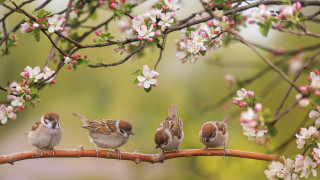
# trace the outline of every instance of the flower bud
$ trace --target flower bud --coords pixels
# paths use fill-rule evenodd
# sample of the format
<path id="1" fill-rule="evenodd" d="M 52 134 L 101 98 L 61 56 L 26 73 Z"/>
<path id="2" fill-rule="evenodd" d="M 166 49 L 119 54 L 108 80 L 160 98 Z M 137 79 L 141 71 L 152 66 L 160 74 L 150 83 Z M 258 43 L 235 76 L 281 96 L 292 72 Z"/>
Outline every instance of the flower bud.
<path id="1" fill-rule="evenodd" d="M 247 94 L 249 98 L 253 98 L 254 96 L 254 92 L 252 91 L 248 91 Z"/>
<path id="2" fill-rule="evenodd" d="M 210 21 L 207 21 L 208 26 L 213 27 L 214 25 L 214 24 L 213 20 L 208 20 Z"/>
<path id="3" fill-rule="evenodd" d="M 319 136 L 319 131 L 315 131 L 315 134 L 314 132 L 313 136 L 316 140 Z"/>
<path id="4" fill-rule="evenodd" d="M 155 33 L 156 36 L 160 36 L 161 35 L 161 31 L 160 30 L 156 30 Z"/>
<path id="5" fill-rule="evenodd" d="M 239 107 L 243 107 L 247 105 L 246 104 L 245 102 L 241 102 L 237 105 L 239 105 Z"/>
<path id="6" fill-rule="evenodd" d="M 315 70 L 314 73 L 317 75 L 319 75 L 319 70 Z"/>
<path id="7" fill-rule="evenodd" d="M 260 103 L 256 103 L 258 104 L 255 104 L 254 110 L 257 112 L 260 112 L 262 109 L 262 104 Z"/>
<path id="8" fill-rule="evenodd" d="M 112 3 L 108 6 L 112 9 L 116 9 L 117 7 L 118 6 L 114 3 Z"/>
<path id="9" fill-rule="evenodd" d="M 233 104 L 238 105 L 240 102 L 239 101 L 234 99 L 233 102 Z"/>

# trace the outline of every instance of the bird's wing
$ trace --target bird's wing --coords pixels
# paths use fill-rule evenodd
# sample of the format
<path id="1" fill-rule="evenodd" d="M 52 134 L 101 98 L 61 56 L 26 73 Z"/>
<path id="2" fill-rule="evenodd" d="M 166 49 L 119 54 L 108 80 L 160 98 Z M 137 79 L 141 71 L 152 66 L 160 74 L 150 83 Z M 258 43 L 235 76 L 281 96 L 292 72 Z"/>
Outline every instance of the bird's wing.
<path id="1" fill-rule="evenodd" d="M 87 121 L 88 123 L 82 127 L 89 130 L 95 132 L 108 135 L 113 133 L 117 131 L 116 125 L 117 121 L 116 120 L 106 119 L 99 119 L 97 120 Z"/>

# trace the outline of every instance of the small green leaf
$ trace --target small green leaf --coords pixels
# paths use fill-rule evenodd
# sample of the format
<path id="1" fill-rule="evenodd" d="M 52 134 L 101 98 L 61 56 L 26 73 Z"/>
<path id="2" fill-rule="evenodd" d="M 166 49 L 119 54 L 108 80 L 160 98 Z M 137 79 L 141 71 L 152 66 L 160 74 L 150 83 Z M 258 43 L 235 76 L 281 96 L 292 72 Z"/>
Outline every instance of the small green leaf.
<path id="1" fill-rule="evenodd" d="M 88 67 L 89 63 L 89 61 L 84 61 L 83 64 L 84 67 Z"/>
<path id="2" fill-rule="evenodd" d="M 254 103 L 262 102 L 260 101 L 262 100 L 261 96 L 257 95 L 255 95 L 252 99 Z"/>
<path id="3" fill-rule="evenodd" d="M 131 74 L 134 75 L 138 75 L 136 76 L 142 75 L 142 71 L 140 70 L 137 70 Z"/>
<path id="4" fill-rule="evenodd" d="M 272 122 L 273 121 L 273 117 L 270 109 L 269 108 L 265 108 L 262 112 L 262 116 L 263 116 L 265 122 Z"/>
<path id="5" fill-rule="evenodd" d="M 282 0 L 283 3 L 285 3 L 289 4 L 290 2 L 290 0 Z"/>
<path id="6" fill-rule="evenodd" d="M 267 36 L 268 32 L 269 32 L 270 26 L 269 25 L 261 24 L 260 25 L 260 31 L 262 35 Z"/>
<path id="7" fill-rule="evenodd" d="M 136 78 L 133 83 L 134 84 L 138 84 L 139 82 L 137 78 Z"/>
<path id="8" fill-rule="evenodd" d="M 144 88 L 144 89 L 147 93 L 151 91 L 152 88 L 151 85 L 148 89 Z"/>
<path id="9" fill-rule="evenodd" d="M 199 51 L 202 56 L 205 56 L 206 52 L 207 51 Z"/>
<path id="10" fill-rule="evenodd" d="M 31 87 L 30 90 L 31 90 L 29 94 L 32 95 L 38 94 L 38 89 L 34 87 Z"/>
<path id="11" fill-rule="evenodd" d="M 41 29 L 38 28 L 34 29 L 34 36 L 36 41 L 39 42 L 40 40 L 40 30 Z"/>
<path id="12" fill-rule="evenodd" d="M 271 137 L 272 135 L 272 137 L 277 136 L 275 135 L 279 132 L 278 131 L 275 127 L 276 126 L 271 125 L 269 126 L 268 127 L 268 131 Z"/>

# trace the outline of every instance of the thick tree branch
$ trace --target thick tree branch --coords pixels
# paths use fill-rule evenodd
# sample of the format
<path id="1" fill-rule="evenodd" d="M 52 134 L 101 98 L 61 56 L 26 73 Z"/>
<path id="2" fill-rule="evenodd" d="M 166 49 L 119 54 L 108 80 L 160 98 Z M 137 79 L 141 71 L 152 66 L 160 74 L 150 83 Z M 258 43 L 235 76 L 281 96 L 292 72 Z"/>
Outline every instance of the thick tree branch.
<path id="1" fill-rule="evenodd" d="M 55 150 L 55 154 L 51 150 L 43 151 L 42 155 L 37 155 L 36 151 L 28 151 L 16 153 L 5 155 L 0 155 L 0 164 L 10 163 L 13 164 L 14 162 L 28 159 L 47 158 L 69 158 L 90 157 L 94 157 L 110 159 L 119 159 L 120 155 L 118 152 L 109 151 L 101 150 L 99 155 L 97 156 L 96 150 L 68 149 L 64 150 Z M 177 152 L 167 152 L 163 157 L 161 153 L 157 154 L 144 154 L 137 152 L 130 153 L 124 152 L 121 153 L 121 160 L 129 160 L 133 161 L 138 164 L 141 162 L 159 163 L 164 161 L 164 160 L 183 157 L 202 156 L 224 156 L 224 149 L 209 149 L 207 153 L 205 149 L 190 149 L 188 150 L 181 150 Z M 259 160 L 270 161 L 282 161 L 282 158 L 276 155 L 272 155 L 253 152 L 242 151 L 238 150 L 229 150 L 231 153 L 225 156 L 246 158 Z"/>

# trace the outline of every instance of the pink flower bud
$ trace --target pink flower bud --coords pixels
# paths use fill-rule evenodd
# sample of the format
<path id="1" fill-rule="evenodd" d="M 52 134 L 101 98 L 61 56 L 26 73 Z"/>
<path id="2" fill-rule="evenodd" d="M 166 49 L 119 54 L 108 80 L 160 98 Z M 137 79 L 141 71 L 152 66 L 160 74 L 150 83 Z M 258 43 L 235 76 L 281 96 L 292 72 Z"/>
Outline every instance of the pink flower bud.
<path id="1" fill-rule="evenodd" d="M 27 90 L 26 88 L 26 93 L 30 93 L 31 91 L 31 89 L 29 87 Z"/>
<path id="2" fill-rule="evenodd" d="M 300 2 L 296 2 L 294 5 L 295 5 L 295 8 L 298 12 L 302 7 Z"/>
<path id="3" fill-rule="evenodd" d="M 307 92 L 307 86 L 302 86 L 299 88 L 301 92 Z"/>
<path id="4" fill-rule="evenodd" d="M 76 9 L 74 11 L 77 15 L 79 11 L 80 10 Z"/>
<path id="5" fill-rule="evenodd" d="M 153 87 L 156 87 L 158 84 L 158 82 L 154 83 L 156 84 L 152 84 Z"/>
<path id="6" fill-rule="evenodd" d="M 66 68 L 71 69 L 72 69 L 72 66 L 70 65 Z"/>
<path id="7" fill-rule="evenodd" d="M 54 84 L 56 83 L 56 80 L 53 80 L 49 83 Z"/>
<path id="8" fill-rule="evenodd" d="M 209 7 L 213 8 L 214 6 L 214 4 L 213 3 L 209 3 Z"/>
<path id="9" fill-rule="evenodd" d="M 75 7 L 76 3 L 73 1 L 71 5 L 73 6 L 71 7 Z"/>
<path id="10" fill-rule="evenodd" d="M 161 31 L 159 30 L 158 29 L 155 33 L 156 37 L 157 36 L 161 35 Z"/>
<path id="11" fill-rule="evenodd" d="M 38 23 L 34 23 L 31 25 L 35 28 L 38 28 L 39 26 L 39 24 Z"/>
<path id="12" fill-rule="evenodd" d="M 79 57 L 76 55 L 74 55 L 73 58 L 76 59 Z"/>
<path id="13" fill-rule="evenodd" d="M 312 91 L 313 87 L 311 86 L 307 86 L 307 91 L 310 92 Z"/>
<path id="14" fill-rule="evenodd" d="M 263 142 L 263 137 L 259 137 L 258 139 L 257 137 L 257 143 L 259 144 L 263 144 L 264 140 Z"/>
<path id="15" fill-rule="evenodd" d="M 246 104 L 245 102 L 241 102 L 237 105 L 239 105 L 239 107 L 243 107 L 247 105 Z"/>
<path id="16" fill-rule="evenodd" d="M 42 24 L 41 27 L 44 28 L 45 28 L 45 24 Z"/>
<path id="17" fill-rule="evenodd" d="M 119 52 L 120 49 L 118 47 L 114 49 L 114 52 L 117 52 L 115 53 Z"/>
<path id="18" fill-rule="evenodd" d="M 314 93 L 316 96 L 320 96 L 320 91 L 318 89 L 314 91 Z"/>
<path id="19" fill-rule="evenodd" d="M 232 7 L 232 5 L 230 4 L 226 4 L 226 8 L 231 9 Z"/>
<path id="20" fill-rule="evenodd" d="M 153 23 L 153 28 L 156 28 L 156 23 Z"/>
<path id="21" fill-rule="evenodd" d="M 213 27 L 214 25 L 214 24 L 213 20 L 208 20 L 210 21 L 207 21 L 208 26 Z"/>
<path id="22" fill-rule="evenodd" d="M 112 0 L 112 2 L 117 4 L 118 2 L 118 0 Z"/>
<path id="23" fill-rule="evenodd" d="M 248 23 L 250 24 L 252 24 L 257 23 L 253 20 L 249 20 Z"/>
<path id="24" fill-rule="evenodd" d="M 234 99 L 233 102 L 233 104 L 238 105 L 240 102 L 239 101 Z"/>
<path id="25" fill-rule="evenodd" d="M 156 79 L 157 78 L 159 77 L 159 73 L 155 73 L 155 74 L 152 78 Z"/>
<path id="26" fill-rule="evenodd" d="M 85 60 L 87 57 L 87 55 L 84 55 Z"/>
<path id="27" fill-rule="evenodd" d="M 24 104 L 23 106 L 22 104 L 20 107 L 21 110 L 24 110 L 25 108 Z"/>
<path id="28" fill-rule="evenodd" d="M 181 59 L 180 59 L 182 63 L 185 63 L 187 60 L 185 57 Z"/>
<path id="29" fill-rule="evenodd" d="M 282 27 L 282 24 L 276 24 L 275 27 L 279 29 L 283 28 Z"/>
<path id="30" fill-rule="evenodd" d="M 20 112 L 20 109 L 18 108 L 14 111 L 16 112 Z"/>
<path id="31" fill-rule="evenodd" d="M 153 40 L 153 38 L 149 37 L 148 40 L 148 42 L 152 42 Z"/>
<path id="32" fill-rule="evenodd" d="M 260 112 L 262 109 L 262 104 L 261 103 L 257 103 L 254 108 L 254 109 L 256 112 Z"/>
<path id="33" fill-rule="evenodd" d="M 48 20 L 48 17 L 46 17 L 43 19 Z"/>
<path id="34" fill-rule="evenodd" d="M 13 46 L 16 47 L 17 45 L 16 41 L 14 44 L 13 42 Z"/>
<path id="35" fill-rule="evenodd" d="M 196 60 L 199 56 L 199 54 L 193 54 L 193 56 Z"/>
<path id="36" fill-rule="evenodd" d="M 136 37 L 140 40 L 143 40 L 144 38 L 144 37 L 139 35 Z"/>
<path id="37" fill-rule="evenodd" d="M 13 114 L 11 119 L 14 120 L 16 119 L 17 115 L 15 114 Z"/>
<path id="38" fill-rule="evenodd" d="M 316 140 L 319 136 L 319 131 L 315 131 L 315 134 L 314 132 L 313 136 Z"/>
<path id="39" fill-rule="evenodd" d="M 17 36 L 17 34 L 12 34 L 11 36 L 14 40 Z"/>
<path id="40" fill-rule="evenodd" d="M 162 7 L 163 12 L 164 11 L 168 8 L 164 5 Z"/>
<path id="41" fill-rule="evenodd" d="M 75 59 L 74 61 L 73 59 L 72 64 L 77 64 L 78 63 Z"/>
<path id="42" fill-rule="evenodd" d="M 81 54 L 79 52 L 77 55 L 78 58 L 81 58 Z"/>
<path id="43" fill-rule="evenodd" d="M 31 100 L 31 96 L 30 95 L 26 95 L 26 100 L 29 101 Z"/>
<path id="44" fill-rule="evenodd" d="M 124 3 L 127 1 L 125 0 L 120 0 Z"/>
<path id="45" fill-rule="evenodd" d="M 94 37 L 93 42 L 96 42 L 97 39 L 96 40 Z"/>
<path id="46" fill-rule="evenodd" d="M 116 9 L 117 7 L 118 6 L 114 3 L 112 3 L 108 6 L 112 9 Z"/>
<path id="47" fill-rule="evenodd" d="M 235 21 L 231 21 L 230 24 L 233 29 L 235 24 L 234 22 Z"/>
<path id="48" fill-rule="evenodd" d="M 102 5 L 106 4 L 105 3 L 103 0 L 99 0 L 99 4 Z"/>
<path id="49" fill-rule="evenodd" d="M 253 98 L 254 96 L 254 92 L 252 91 L 248 91 L 247 94 L 249 98 Z"/>
<path id="50" fill-rule="evenodd" d="M 172 18 L 176 17 L 175 16 L 175 12 L 173 10 L 171 13 L 170 11 L 171 17 Z"/>
<path id="51" fill-rule="evenodd" d="M 20 75 L 23 79 L 25 76 L 25 72 L 21 72 Z"/>
<path id="52" fill-rule="evenodd" d="M 314 73 L 317 75 L 319 75 L 319 70 L 315 70 Z"/>
<path id="53" fill-rule="evenodd" d="M 310 82 L 312 82 L 312 78 L 311 77 L 307 77 L 307 80 Z"/>

